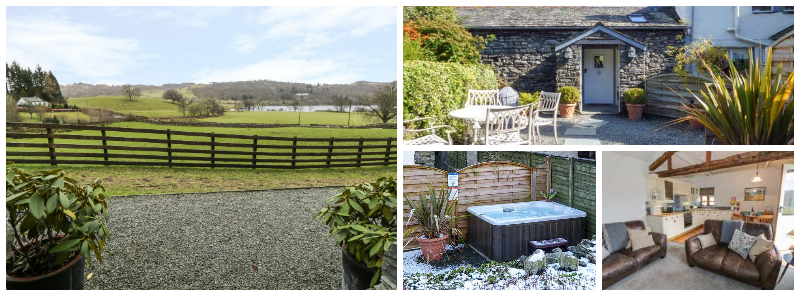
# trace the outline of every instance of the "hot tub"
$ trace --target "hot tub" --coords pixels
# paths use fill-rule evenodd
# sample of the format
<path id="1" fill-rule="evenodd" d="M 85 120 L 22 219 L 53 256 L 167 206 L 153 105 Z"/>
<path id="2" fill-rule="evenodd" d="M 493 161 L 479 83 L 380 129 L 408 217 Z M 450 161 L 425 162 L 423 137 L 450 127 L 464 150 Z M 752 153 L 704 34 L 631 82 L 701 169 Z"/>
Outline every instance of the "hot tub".
<path id="1" fill-rule="evenodd" d="M 528 242 L 558 238 L 562 238 L 568 241 L 570 245 L 577 245 L 584 236 L 586 231 L 585 212 L 555 202 L 533 201 L 517 203 L 477 206 L 469 207 L 467 211 L 471 214 L 468 218 L 468 242 L 477 250 L 492 260 L 502 262 L 513 260 L 523 255 L 528 255 Z"/>

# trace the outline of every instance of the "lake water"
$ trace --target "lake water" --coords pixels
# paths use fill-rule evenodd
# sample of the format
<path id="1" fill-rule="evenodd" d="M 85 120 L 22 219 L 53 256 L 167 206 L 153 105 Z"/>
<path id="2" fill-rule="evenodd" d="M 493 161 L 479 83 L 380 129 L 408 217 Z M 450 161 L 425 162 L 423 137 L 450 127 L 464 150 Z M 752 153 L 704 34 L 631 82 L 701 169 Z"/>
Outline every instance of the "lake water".
<path id="1" fill-rule="evenodd" d="M 255 107 L 253 111 L 284 111 L 295 112 L 294 107 L 292 106 L 264 106 L 262 107 Z M 302 112 L 326 111 L 333 111 L 337 109 L 334 105 L 321 105 L 319 106 L 304 106 Z M 360 106 L 352 105 L 354 110 L 358 109 Z M 345 112 L 348 112 L 348 107 L 345 107 Z M 230 110 L 235 110 L 234 108 Z"/>

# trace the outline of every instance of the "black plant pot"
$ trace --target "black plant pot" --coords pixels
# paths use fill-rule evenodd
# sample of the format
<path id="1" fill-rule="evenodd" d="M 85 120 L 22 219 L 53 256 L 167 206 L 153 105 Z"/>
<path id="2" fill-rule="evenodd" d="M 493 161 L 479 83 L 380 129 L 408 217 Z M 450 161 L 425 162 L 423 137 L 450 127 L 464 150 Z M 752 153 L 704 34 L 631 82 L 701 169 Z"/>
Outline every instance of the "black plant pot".
<path id="1" fill-rule="evenodd" d="M 29 278 L 18 278 L 6 275 L 6 289 L 11 290 L 83 290 L 84 284 L 84 275 L 85 263 L 84 256 L 80 254 L 78 256 L 63 267 L 53 272 L 41 276 Z"/>
<path id="2" fill-rule="evenodd" d="M 353 257 L 343 248 L 342 251 L 342 263 L 343 267 L 342 282 L 342 290 L 364 290 L 370 288 L 370 283 L 377 270 L 373 270 L 362 264 Z"/>

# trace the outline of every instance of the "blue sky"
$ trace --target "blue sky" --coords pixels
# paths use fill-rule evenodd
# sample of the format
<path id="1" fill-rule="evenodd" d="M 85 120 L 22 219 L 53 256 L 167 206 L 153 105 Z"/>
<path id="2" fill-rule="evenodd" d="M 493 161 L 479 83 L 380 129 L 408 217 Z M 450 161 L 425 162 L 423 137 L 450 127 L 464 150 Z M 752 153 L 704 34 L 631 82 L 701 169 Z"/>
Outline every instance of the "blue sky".
<path id="1" fill-rule="evenodd" d="M 385 82 L 397 80 L 397 7 L 6 7 L 6 62 L 17 61 L 24 67 L 33 67 L 37 64 L 54 73 L 62 85 L 80 82 L 96 84 L 154 84 L 190 82 L 200 83 L 264 79 L 312 83 L 350 83 L 361 80 Z"/>

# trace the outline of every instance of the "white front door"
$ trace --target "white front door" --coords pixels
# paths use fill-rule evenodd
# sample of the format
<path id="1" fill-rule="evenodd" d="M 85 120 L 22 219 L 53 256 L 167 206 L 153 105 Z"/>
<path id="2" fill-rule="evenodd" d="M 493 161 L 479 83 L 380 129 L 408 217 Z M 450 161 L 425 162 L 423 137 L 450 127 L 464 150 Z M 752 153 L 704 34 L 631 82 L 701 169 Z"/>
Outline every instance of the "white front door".
<path id="1" fill-rule="evenodd" d="M 614 55 L 614 49 L 595 49 L 589 48 L 583 50 L 583 104 L 614 104 L 614 89 L 615 83 L 614 81 L 616 65 Z"/>

